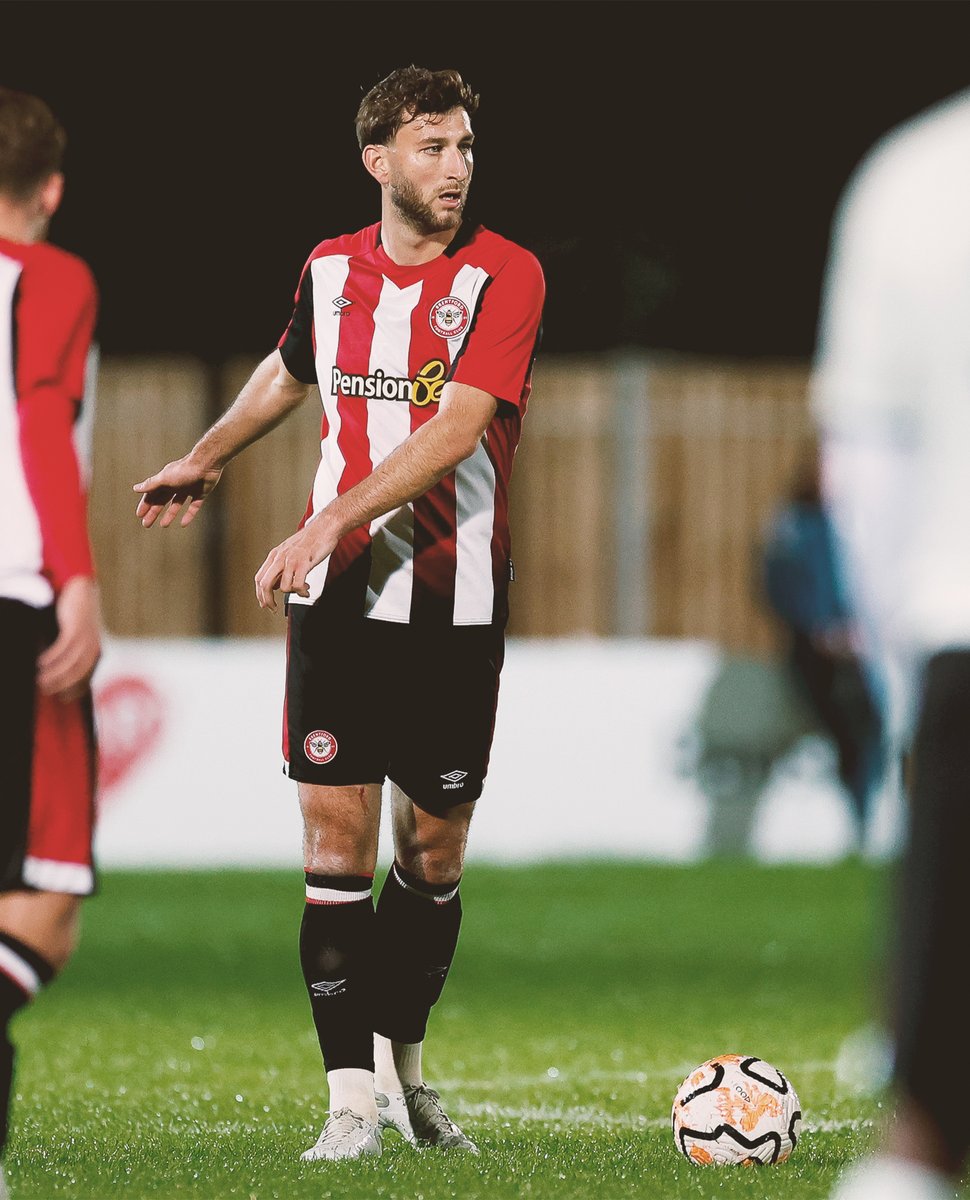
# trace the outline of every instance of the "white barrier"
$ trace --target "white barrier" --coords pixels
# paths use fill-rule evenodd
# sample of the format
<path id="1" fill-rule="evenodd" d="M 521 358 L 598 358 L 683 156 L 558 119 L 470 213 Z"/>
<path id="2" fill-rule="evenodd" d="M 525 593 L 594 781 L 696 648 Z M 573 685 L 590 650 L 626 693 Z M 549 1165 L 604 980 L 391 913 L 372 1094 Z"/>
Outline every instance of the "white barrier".
<path id="1" fill-rule="evenodd" d="M 708 805 L 695 782 L 679 770 L 682 744 L 718 656 L 708 644 L 677 641 L 510 641 L 489 776 L 472 824 L 469 859 L 522 862 L 555 857 L 608 856 L 690 862 L 702 852 Z M 285 865 L 301 869 L 301 833 L 295 785 L 283 776 L 280 741 L 284 654 L 280 640 L 193 641 L 110 641 L 96 679 L 104 783 L 97 855 L 101 866 Z M 759 806 L 752 849 L 763 860 L 825 861 L 845 854 L 850 828 L 846 805 L 830 774 L 777 771 Z M 880 804 L 872 853 L 892 853 L 898 841 L 899 805 L 888 789 Z M 390 860 L 389 829 L 382 833 L 381 861 Z"/>

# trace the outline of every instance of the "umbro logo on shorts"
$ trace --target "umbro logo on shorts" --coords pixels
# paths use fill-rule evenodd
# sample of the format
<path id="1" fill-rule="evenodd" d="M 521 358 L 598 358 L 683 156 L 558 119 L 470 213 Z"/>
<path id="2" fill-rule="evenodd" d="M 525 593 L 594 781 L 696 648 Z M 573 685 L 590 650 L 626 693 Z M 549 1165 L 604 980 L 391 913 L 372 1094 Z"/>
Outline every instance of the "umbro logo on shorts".
<path id="1" fill-rule="evenodd" d="M 341 994 L 345 992 L 347 979 L 333 981 L 324 981 L 316 982 L 311 984 L 311 991 L 316 994 L 326 996 L 333 996 Z"/>
<path id="2" fill-rule="evenodd" d="M 445 781 L 444 788 L 449 789 L 459 788 L 463 786 L 462 782 L 466 777 L 468 773 L 465 771 L 456 770 L 445 774 L 440 775 L 440 778 Z"/>

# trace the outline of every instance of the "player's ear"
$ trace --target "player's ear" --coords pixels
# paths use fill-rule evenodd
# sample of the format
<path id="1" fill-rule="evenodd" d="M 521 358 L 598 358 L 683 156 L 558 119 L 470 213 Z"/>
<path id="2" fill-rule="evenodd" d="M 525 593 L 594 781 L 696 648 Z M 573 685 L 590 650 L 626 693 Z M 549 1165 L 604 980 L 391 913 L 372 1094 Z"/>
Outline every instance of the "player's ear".
<path id="1" fill-rule="evenodd" d="M 388 148 L 383 145 L 367 145 L 362 152 L 363 164 L 368 173 L 382 185 L 388 182 L 389 177 L 388 166 Z"/>
<path id="2" fill-rule="evenodd" d="M 64 188 L 64 177 L 62 173 L 54 172 L 39 187 L 36 196 L 38 205 L 43 213 L 47 218 L 52 217 L 57 210 L 62 200 Z"/>

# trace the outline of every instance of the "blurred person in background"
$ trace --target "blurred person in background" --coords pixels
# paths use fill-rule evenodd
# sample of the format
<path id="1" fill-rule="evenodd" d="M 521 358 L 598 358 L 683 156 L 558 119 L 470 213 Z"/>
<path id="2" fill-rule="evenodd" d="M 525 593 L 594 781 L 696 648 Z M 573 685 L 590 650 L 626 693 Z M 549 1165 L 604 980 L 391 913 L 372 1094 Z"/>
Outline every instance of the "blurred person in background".
<path id="1" fill-rule="evenodd" d="M 96 287 L 88 267 L 76 257 L 44 242 L 62 196 L 65 133 L 45 103 L 35 97 L 0 87 L 0 451 L 0 643 L 5 702 L 0 738 L 4 799 L 0 812 L 0 1152 L 6 1143 L 15 1054 L 10 1038 L 11 1019 L 65 966 L 75 946 L 81 898 L 93 892 L 92 839 L 94 811 L 95 750 L 90 679 L 100 654 L 99 605 L 87 525 L 86 489 L 75 443 L 97 310 Z M 0 1166 L 0 1196 L 7 1195 Z"/>
<path id="2" fill-rule="evenodd" d="M 966 854 L 970 841 L 970 92 L 963 93 L 892 132 L 869 154 L 847 190 L 835 228 L 821 328 L 815 390 L 817 414 L 824 434 L 824 486 L 845 551 L 849 583 L 864 620 L 868 652 L 892 666 L 891 723 L 908 753 L 909 833 L 900 882 L 890 1009 L 896 1110 L 874 1153 L 846 1173 L 835 1194 L 839 1200 L 937 1200 L 952 1197 L 970 1145 L 970 1095 L 949 1073 L 960 1065 L 967 1006 L 963 973 L 970 899 Z"/>
<path id="3" fill-rule="evenodd" d="M 290 326 L 226 413 L 187 456 L 134 487 L 142 496 L 136 512 L 145 526 L 170 524 L 184 505 L 183 525 L 192 520 L 232 457 L 277 424 L 318 385 L 324 405 L 322 455 L 301 530 L 270 552 L 255 578 L 259 604 L 275 611 L 277 590 L 287 596 L 288 654 L 284 746 L 288 775 L 297 781 L 304 826 L 306 901 L 300 939 L 302 967 L 327 1074 L 331 1113 L 306 1159 L 338 1160 L 382 1153 L 381 1127 L 438 1148 L 477 1153 L 475 1144 L 449 1117 L 423 1075 L 423 1045 L 430 1010 L 441 994 L 457 945 L 461 917 L 460 882 L 469 825 L 487 770 L 503 656 L 509 579 L 508 481 L 531 386 L 544 294 L 542 271 L 531 253 L 464 217 L 473 166 L 471 121 L 479 100 L 455 71 L 397 70 L 366 94 L 357 113 L 357 134 L 365 168 L 381 188 L 381 222 L 318 245 L 304 268 Z M 384 778 L 391 780 L 395 858 L 374 908 L 372 896 Z"/>
<path id="4" fill-rule="evenodd" d="M 791 679 L 800 690 L 821 729 L 835 744 L 838 777 L 849 802 L 853 819 L 854 847 L 863 851 L 874 802 L 882 779 L 884 762 L 883 724 L 877 695 L 871 681 L 871 672 L 860 654 L 859 632 L 849 604 L 830 516 L 822 500 L 819 453 L 815 448 L 802 459 L 789 495 L 772 518 L 760 551 L 762 593 L 785 633 L 785 659 Z"/>

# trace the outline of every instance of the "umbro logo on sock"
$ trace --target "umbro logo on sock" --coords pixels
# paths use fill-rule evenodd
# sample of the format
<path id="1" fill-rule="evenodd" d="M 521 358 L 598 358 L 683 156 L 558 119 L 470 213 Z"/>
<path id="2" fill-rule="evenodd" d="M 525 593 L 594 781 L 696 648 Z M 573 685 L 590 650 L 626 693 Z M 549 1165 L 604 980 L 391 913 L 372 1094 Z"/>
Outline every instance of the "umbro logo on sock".
<path id="1" fill-rule="evenodd" d="M 316 982 L 311 984 L 311 991 L 322 996 L 333 996 L 341 994 L 345 992 L 347 979 L 333 981 L 324 981 Z"/>

